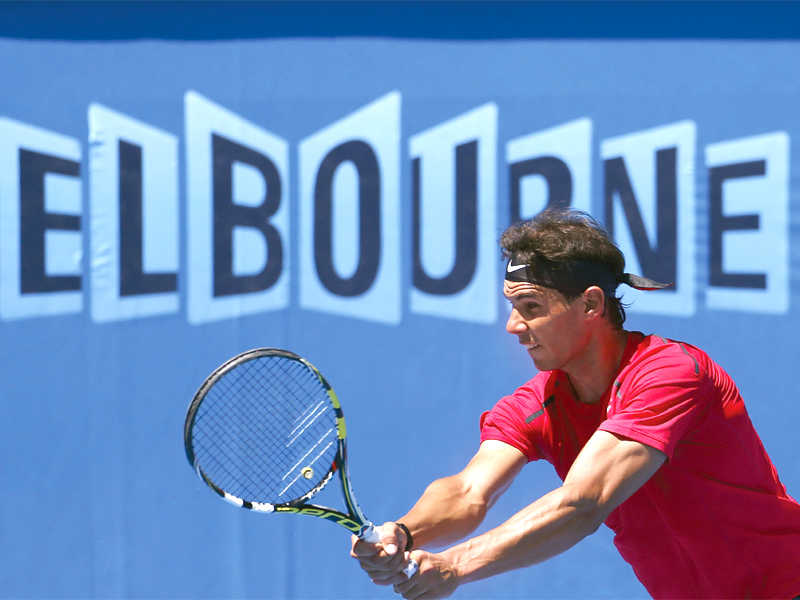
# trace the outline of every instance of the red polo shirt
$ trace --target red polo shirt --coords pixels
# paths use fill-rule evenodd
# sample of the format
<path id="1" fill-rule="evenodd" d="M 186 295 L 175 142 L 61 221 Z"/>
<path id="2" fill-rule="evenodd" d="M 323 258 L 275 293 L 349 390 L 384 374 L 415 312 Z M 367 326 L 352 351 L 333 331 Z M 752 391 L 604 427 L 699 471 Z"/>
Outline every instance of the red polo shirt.
<path id="1" fill-rule="evenodd" d="M 787 494 L 749 418 L 742 399 L 732 379 L 702 351 L 690 345 L 630 331 L 622 361 L 612 385 L 599 403 L 585 404 L 574 399 L 564 371 L 542 372 L 481 416 L 481 440 L 499 440 L 518 448 L 532 461 L 544 459 L 553 464 L 562 481 L 582 448 L 595 431 L 601 430 L 653 447 L 667 454 L 668 460 L 647 483 L 610 514 L 605 524 L 615 532 L 614 544 L 653 598 L 793 598 L 800 595 L 800 505 Z"/>

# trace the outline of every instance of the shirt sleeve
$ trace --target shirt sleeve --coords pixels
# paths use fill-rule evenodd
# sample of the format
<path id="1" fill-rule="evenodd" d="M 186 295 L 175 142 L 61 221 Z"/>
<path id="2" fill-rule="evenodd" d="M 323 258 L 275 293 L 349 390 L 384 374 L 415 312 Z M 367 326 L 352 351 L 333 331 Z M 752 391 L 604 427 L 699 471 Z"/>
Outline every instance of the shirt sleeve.
<path id="1" fill-rule="evenodd" d="M 713 385 L 706 372 L 687 354 L 679 356 L 668 356 L 655 357 L 647 361 L 628 378 L 611 400 L 609 417 L 597 428 L 641 443 L 662 451 L 671 461 L 678 442 L 690 433 L 709 406 L 713 393 Z"/>
<path id="2" fill-rule="evenodd" d="M 525 418 L 531 411 L 526 409 L 529 403 L 516 394 L 502 398 L 490 411 L 483 412 L 480 419 L 481 442 L 489 440 L 501 441 L 521 451 L 530 462 L 541 458 L 538 448 L 536 430 L 526 423 Z"/>

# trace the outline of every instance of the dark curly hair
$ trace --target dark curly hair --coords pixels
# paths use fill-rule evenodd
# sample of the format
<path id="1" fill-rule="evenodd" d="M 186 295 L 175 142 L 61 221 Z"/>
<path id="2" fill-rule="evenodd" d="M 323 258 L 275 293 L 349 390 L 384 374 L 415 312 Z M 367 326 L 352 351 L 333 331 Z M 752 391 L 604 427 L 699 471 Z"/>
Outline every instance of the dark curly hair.
<path id="1" fill-rule="evenodd" d="M 619 281 L 625 269 L 625 257 L 601 224 L 586 213 L 572 209 L 550 208 L 541 212 L 532 219 L 511 225 L 502 235 L 499 241 L 506 259 L 514 259 L 517 264 L 528 264 L 531 271 L 544 276 L 536 278 L 556 282 L 552 287 L 563 294 L 569 302 L 582 294 L 589 285 L 600 285 L 606 293 L 606 313 L 612 325 L 621 330 L 626 317 L 623 304 L 615 293 L 616 283 L 611 289 L 596 282 L 576 287 L 574 279 L 570 277 L 576 264 L 586 263 L 598 266 L 610 273 L 615 281 Z"/>

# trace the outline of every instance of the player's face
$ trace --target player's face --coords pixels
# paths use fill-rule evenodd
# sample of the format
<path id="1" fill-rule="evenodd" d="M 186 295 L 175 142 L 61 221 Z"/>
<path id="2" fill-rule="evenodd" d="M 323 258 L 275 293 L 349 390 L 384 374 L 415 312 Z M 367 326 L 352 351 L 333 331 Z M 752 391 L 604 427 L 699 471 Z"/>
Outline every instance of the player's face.
<path id="1" fill-rule="evenodd" d="M 504 293 L 511 304 L 511 311 L 506 328 L 508 332 L 518 337 L 521 344 L 525 346 L 537 369 L 544 371 L 559 369 L 569 371 L 572 364 L 580 360 L 588 341 L 588 332 L 583 318 L 584 304 L 577 298 L 570 302 L 560 292 L 525 282 L 516 282 L 504 281 Z"/>

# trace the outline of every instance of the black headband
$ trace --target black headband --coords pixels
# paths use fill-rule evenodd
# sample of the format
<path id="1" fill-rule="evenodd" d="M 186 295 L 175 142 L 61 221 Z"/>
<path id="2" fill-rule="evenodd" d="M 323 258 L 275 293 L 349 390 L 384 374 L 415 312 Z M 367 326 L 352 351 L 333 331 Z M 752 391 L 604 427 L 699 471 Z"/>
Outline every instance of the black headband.
<path id="1" fill-rule="evenodd" d="M 505 279 L 514 282 L 525 282 L 557 290 L 565 295 L 574 296 L 581 294 L 589 287 L 594 286 L 600 287 L 606 295 L 613 296 L 618 284 L 624 284 L 638 290 L 646 291 L 663 289 L 673 284 L 660 283 L 641 276 L 625 273 L 618 278 L 605 266 L 596 263 L 584 261 L 573 261 L 564 263 L 557 268 L 551 268 L 541 265 L 534 265 L 514 262 L 516 257 L 512 256 L 506 265 Z"/>

